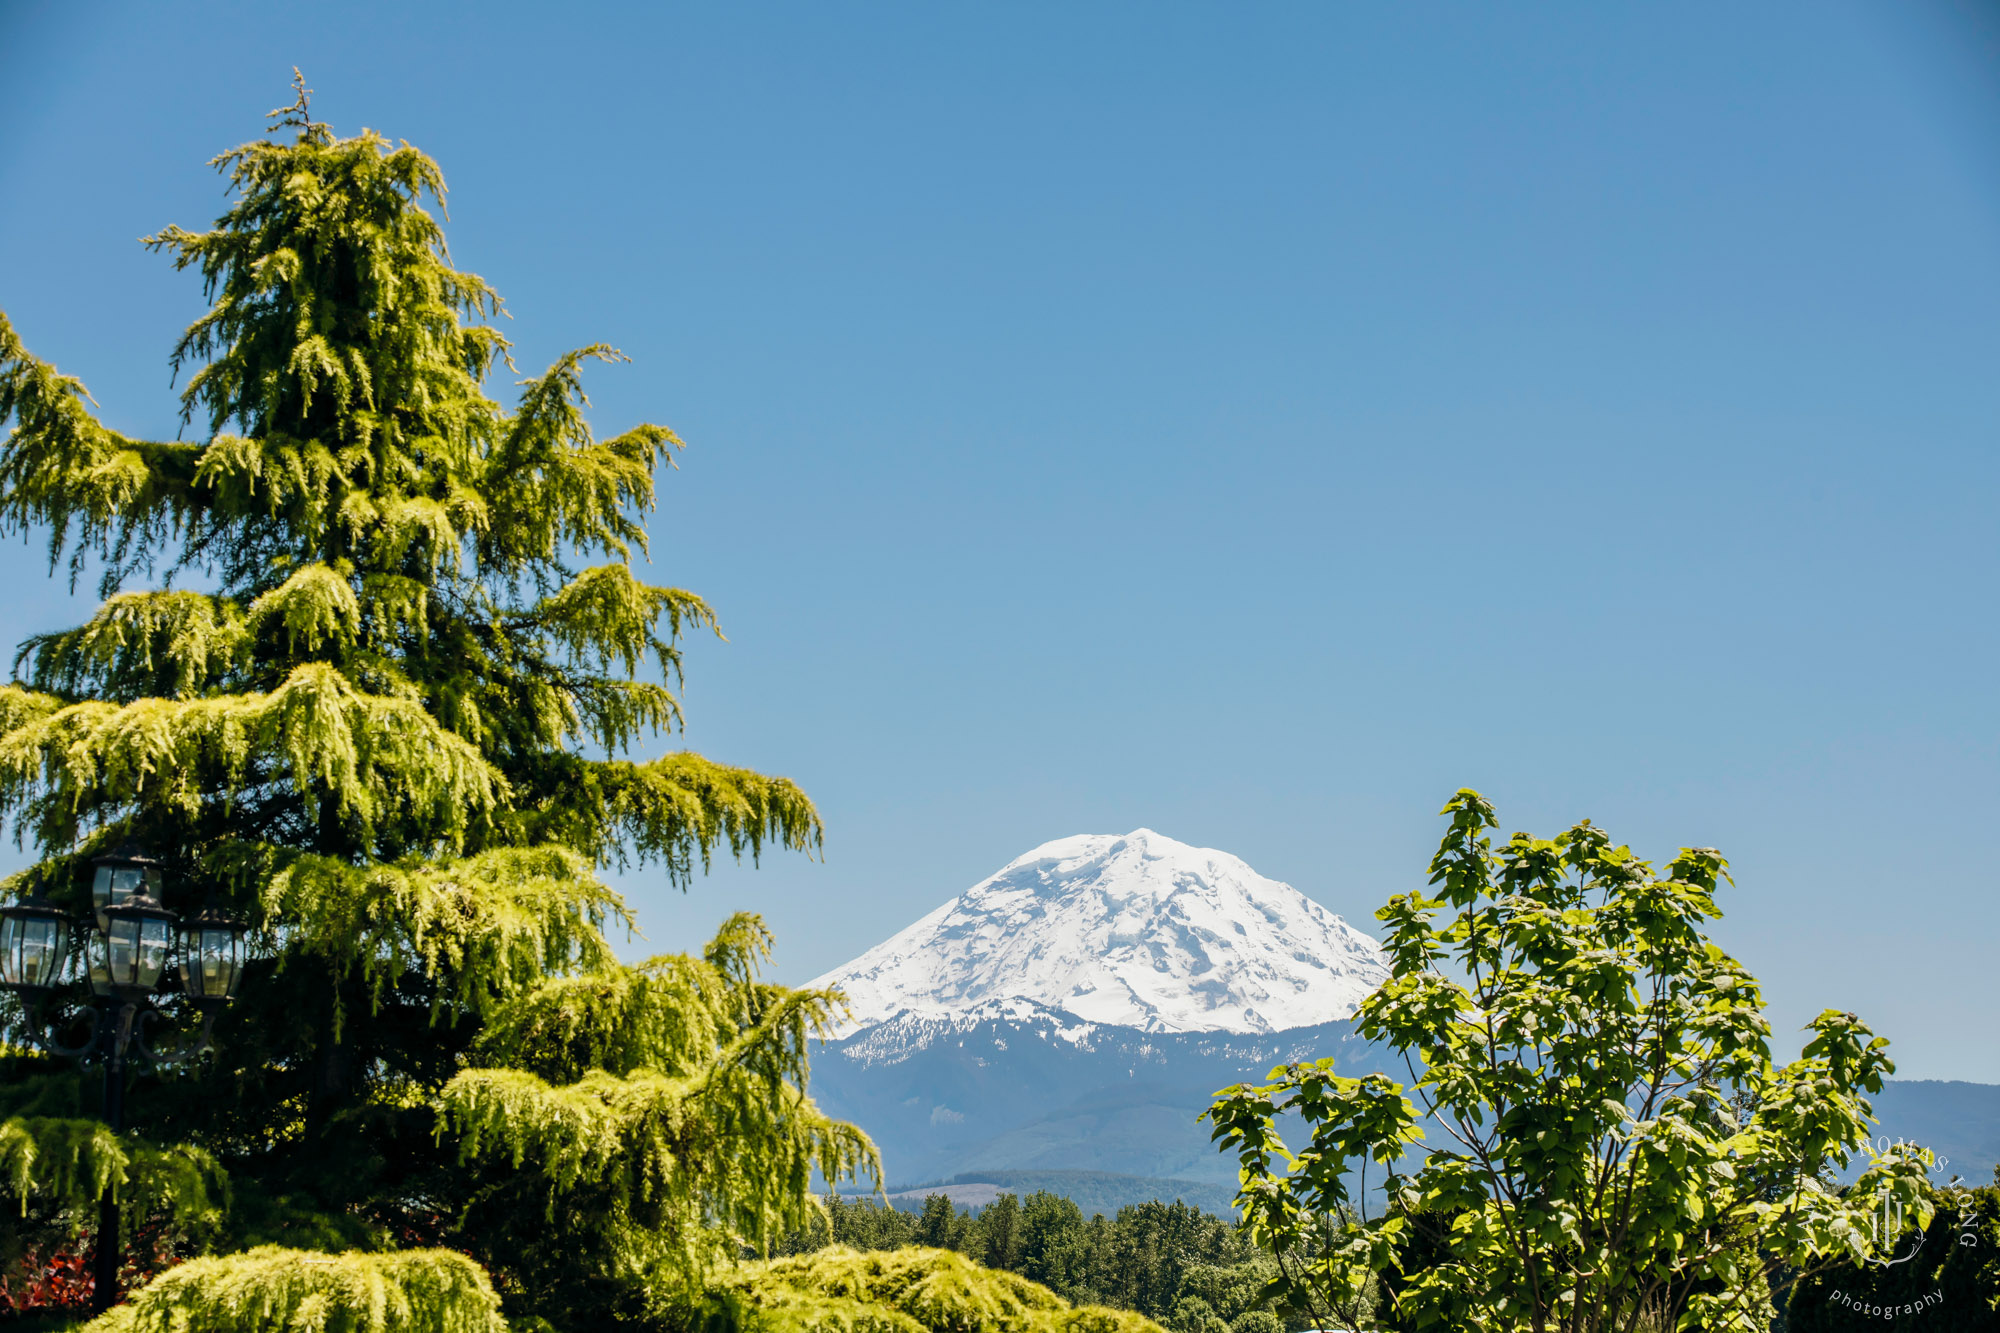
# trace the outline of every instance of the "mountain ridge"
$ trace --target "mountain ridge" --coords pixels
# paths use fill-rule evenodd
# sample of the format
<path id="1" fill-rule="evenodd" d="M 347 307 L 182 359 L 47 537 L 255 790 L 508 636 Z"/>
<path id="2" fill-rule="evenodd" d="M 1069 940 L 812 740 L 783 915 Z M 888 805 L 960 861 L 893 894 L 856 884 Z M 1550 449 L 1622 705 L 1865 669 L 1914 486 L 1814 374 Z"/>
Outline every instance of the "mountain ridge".
<path id="1" fill-rule="evenodd" d="M 1234 1186 L 1236 1165 L 1210 1144 L 1208 1127 L 1197 1120 L 1220 1087 L 1265 1079 L 1274 1065 L 1332 1055 L 1343 1074 L 1382 1068 L 1376 1049 L 1358 1037 L 1350 1019 L 1274 1033 L 1155 1032 L 1104 1024 L 1065 1039 L 1047 1013 L 956 1023 L 947 1016 L 906 1013 L 883 1025 L 820 1046 L 813 1057 L 812 1097 L 824 1112 L 861 1125 L 877 1143 L 892 1187 L 998 1171 L 1083 1170 Z"/>

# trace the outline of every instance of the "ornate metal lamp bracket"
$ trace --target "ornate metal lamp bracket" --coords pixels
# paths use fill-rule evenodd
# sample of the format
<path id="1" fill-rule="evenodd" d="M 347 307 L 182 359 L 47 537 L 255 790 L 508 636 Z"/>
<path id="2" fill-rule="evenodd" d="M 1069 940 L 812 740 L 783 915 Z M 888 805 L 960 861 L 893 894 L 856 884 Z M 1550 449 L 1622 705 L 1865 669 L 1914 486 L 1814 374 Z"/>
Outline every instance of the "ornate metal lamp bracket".
<path id="1" fill-rule="evenodd" d="M 57 1034 L 57 1027 L 46 1020 L 47 1000 L 42 996 L 24 996 L 24 1003 L 28 1019 L 26 1035 L 29 1042 L 44 1053 L 81 1064 L 90 1064 L 98 1052 L 103 1035 L 100 1009 L 95 1006 L 86 1007 L 82 1013 L 88 1027 L 82 1042 L 73 1045 L 63 1042 Z"/>
<path id="2" fill-rule="evenodd" d="M 214 1010 L 204 1005 L 201 1014 L 202 1022 L 197 1040 L 191 1045 L 166 1052 L 157 1051 L 152 1044 L 148 1030 L 150 1025 L 163 1020 L 164 1015 L 149 1006 L 140 1007 L 131 1036 L 131 1050 L 150 1067 L 163 1070 L 175 1070 L 195 1062 L 205 1055 L 217 1049 L 212 1033 Z"/>

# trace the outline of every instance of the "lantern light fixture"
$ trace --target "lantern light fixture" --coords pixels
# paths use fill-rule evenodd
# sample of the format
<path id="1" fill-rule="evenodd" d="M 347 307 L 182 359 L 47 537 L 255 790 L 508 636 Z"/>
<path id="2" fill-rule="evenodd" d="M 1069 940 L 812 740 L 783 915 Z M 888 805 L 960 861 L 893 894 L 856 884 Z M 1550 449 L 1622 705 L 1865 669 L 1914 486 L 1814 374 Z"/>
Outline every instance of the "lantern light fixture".
<path id="1" fill-rule="evenodd" d="M 244 923 L 209 908 L 182 923 L 180 972 L 185 993 L 199 1008 L 231 1001 L 241 978 L 243 938 L 247 928 Z"/>
<path id="2" fill-rule="evenodd" d="M 71 918 L 53 904 L 32 895 L 0 909 L 0 985 L 26 996 L 41 996 L 62 982 L 66 971 L 73 934 Z"/>
<path id="3" fill-rule="evenodd" d="M 109 852 L 92 859 L 96 868 L 92 888 L 92 899 L 98 930 L 108 934 L 110 930 L 109 909 L 132 897 L 141 895 L 157 901 L 162 895 L 163 880 L 162 863 L 139 845 L 128 842 Z"/>
<path id="4" fill-rule="evenodd" d="M 168 962 L 174 933 L 175 914 L 147 894 L 133 894 L 107 907 L 102 914 L 107 927 L 91 941 L 91 968 L 93 989 L 134 1003 L 155 991 Z"/>

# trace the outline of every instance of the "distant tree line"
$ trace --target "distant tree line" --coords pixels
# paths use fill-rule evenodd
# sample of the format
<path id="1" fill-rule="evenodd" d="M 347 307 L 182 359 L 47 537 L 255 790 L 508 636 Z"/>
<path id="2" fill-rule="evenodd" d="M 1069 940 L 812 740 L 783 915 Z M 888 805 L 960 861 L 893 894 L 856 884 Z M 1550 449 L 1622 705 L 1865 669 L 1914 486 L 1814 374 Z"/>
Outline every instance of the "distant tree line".
<path id="1" fill-rule="evenodd" d="M 984 1265 L 1025 1276 L 1075 1303 L 1105 1305 L 1139 1312 L 1177 1333 L 1279 1333 L 1309 1326 L 1307 1319 L 1288 1320 L 1262 1300 L 1263 1289 L 1276 1272 L 1273 1261 L 1250 1244 L 1233 1223 L 1181 1202 L 1150 1202 L 1087 1218 L 1070 1198 L 1039 1190 L 1023 1199 L 1006 1192 L 979 1210 L 959 1210 L 945 1194 L 928 1195 L 921 1213 L 897 1210 L 866 1199 L 828 1198 L 826 1217 L 788 1235 L 777 1250 L 779 1254 L 809 1253 L 836 1244 L 867 1251 L 923 1246 L 956 1251 Z"/>

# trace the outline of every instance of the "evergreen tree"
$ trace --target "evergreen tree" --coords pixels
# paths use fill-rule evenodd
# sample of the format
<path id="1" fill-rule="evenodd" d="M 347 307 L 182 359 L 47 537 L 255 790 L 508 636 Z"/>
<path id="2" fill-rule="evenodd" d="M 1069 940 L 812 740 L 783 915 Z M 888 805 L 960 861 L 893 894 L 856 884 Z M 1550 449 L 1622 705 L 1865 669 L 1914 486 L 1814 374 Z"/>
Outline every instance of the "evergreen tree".
<path id="1" fill-rule="evenodd" d="M 987 1267 L 1018 1271 L 1022 1255 L 1021 1216 L 1020 1202 L 1016 1195 L 1003 1192 L 981 1210 L 978 1219 L 980 1238 L 980 1261 Z"/>
<path id="2" fill-rule="evenodd" d="M 1087 1224 L 1078 1205 L 1069 1198 L 1040 1190 L 1023 1199 L 1005 1192 L 976 1212 L 959 1212 L 945 1194 L 927 1195 L 921 1215 L 867 1203 L 829 1199 L 826 1218 L 787 1236 L 778 1249 L 785 1255 L 810 1254 L 841 1246 L 860 1251 L 915 1249 L 958 1251 L 990 1268 L 1016 1273 L 1076 1304 L 1109 1306 L 1137 1312 L 1180 1333 L 1214 1333 L 1207 1320 L 1229 1325 L 1247 1313 L 1266 1313 L 1268 1289 L 1278 1270 L 1232 1223 L 1185 1204 L 1154 1201 L 1122 1208 L 1111 1220 L 1098 1213 Z M 1311 1325 L 1302 1312 L 1284 1311 L 1300 1329 Z"/>
<path id="3" fill-rule="evenodd" d="M 1084 1220 L 1078 1204 L 1066 1197 L 1040 1189 L 1024 1200 L 1021 1222 L 1021 1272 L 1032 1280 L 1059 1291 L 1076 1291 L 1084 1285 L 1084 1265 L 1079 1254 L 1077 1241 L 1084 1228 Z"/>
<path id="4" fill-rule="evenodd" d="M 633 748 L 679 726 L 682 643 L 716 619 L 700 596 L 638 578 L 656 472 L 681 442 L 657 424 L 599 439 L 585 417 L 584 364 L 624 359 L 602 344 L 566 354 L 504 406 L 486 388 L 509 359 L 492 287 L 451 265 L 439 221 L 445 182 L 430 157 L 369 131 L 343 139 L 310 116 L 304 89 L 265 139 L 218 156 L 233 203 L 210 231 L 169 227 L 145 243 L 201 275 L 210 307 L 173 348 L 185 440 L 141 441 L 100 422 L 82 382 L 33 357 L 0 314 L 0 527 L 46 534 L 51 568 L 100 569 L 102 606 L 86 625 L 28 639 L 0 696 L 0 808 L 37 860 L 5 886 L 84 909 L 89 858 L 129 839 L 164 858 L 167 905 L 186 914 L 211 905 L 253 920 L 258 957 L 217 1033 L 222 1050 L 200 1077 L 134 1088 L 132 1143 L 186 1144 L 212 1155 L 232 1180 L 237 1244 L 454 1244 L 486 1260 L 511 1311 L 635 1314 L 653 1292 L 735 1245 L 760 1246 L 809 1215 L 808 1179 L 872 1171 L 875 1154 L 858 1131 L 819 1115 L 805 1095 L 807 1038 L 838 998 L 758 982 L 768 939 L 754 917 L 734 917 L 703 954 L 621 966 L 606 935 L 632 920 L 599 871 L 650 862 L 681 887 L 714 856 L 817 849 L 820 817 L 795 784 L 684 752 L 642 762 Z"/>
<path id="5" fill-rule="evenodd" d="M 968 1216 L 957 1214 L 949 1195 L 933 1194 L 926 1197 L 916 1232 L 915 1242 L 920 1246 L 939 1249 L 965 1250 L 970 1233 L 971 1220 Z"/>

